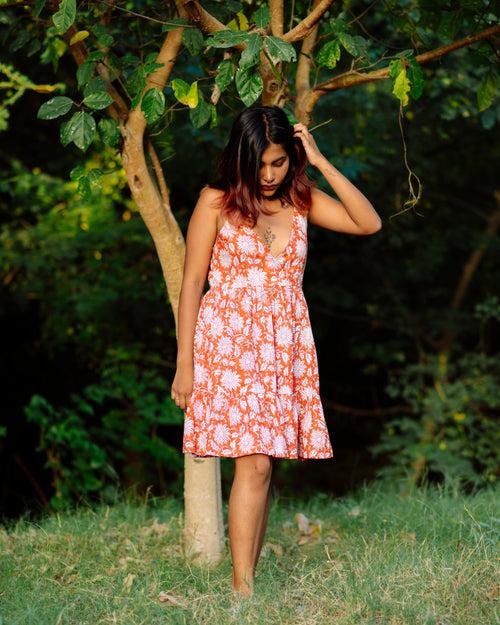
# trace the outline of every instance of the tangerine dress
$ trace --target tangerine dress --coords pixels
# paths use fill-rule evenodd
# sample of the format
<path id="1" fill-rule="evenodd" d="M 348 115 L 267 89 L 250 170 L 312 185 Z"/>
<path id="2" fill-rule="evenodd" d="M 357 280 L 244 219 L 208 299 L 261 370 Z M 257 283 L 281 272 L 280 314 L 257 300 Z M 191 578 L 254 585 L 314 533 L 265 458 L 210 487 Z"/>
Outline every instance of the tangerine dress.
<path id="1" fill-rule="evenodd" d="M 320 397 L 317 355 L 306 300 L 301 286 L 307 257 L 307 217 L 293 207 L 292 231 L 286 249 L 277 256 L 272 255 L 255 229 L 243 225 L 235 226 L 226 221 L 218 233 L 213 249 L 208 273 L 209 289 L 201 298 L 194 334 L 193 357 L 194 372 L 192 393 L 185 410 L 183 437 L 183 452 L 202 457 L 237 457 L 260 452 L 275 457 L 305 460 L 331 458 L 333 454 Z"/>

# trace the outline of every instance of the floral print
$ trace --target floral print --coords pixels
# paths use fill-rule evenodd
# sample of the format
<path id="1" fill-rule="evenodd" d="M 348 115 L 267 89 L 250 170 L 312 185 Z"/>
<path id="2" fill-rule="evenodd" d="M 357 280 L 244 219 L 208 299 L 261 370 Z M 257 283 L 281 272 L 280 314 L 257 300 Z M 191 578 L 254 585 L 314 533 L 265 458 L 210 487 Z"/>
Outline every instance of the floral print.
<path id="1" fill-rule="evenodd" d="M 204 457 L 237 457 L 248 454 L 261 453 L 282 458 L 309 459 L 332 458 L 333 454 L 320 397 L 317 355 L 307 305 L 302 288 L 302 282 L 307 256 L 307 218 L 294 207 L 290 240 L 283 252 L 277 256 L 271 254 L 256 231 L 246 226 L 235 226 L 226 221 L 217 235 L 208 272 L 209 290 L 202 296 L 194 336 L 194 375 L 193 390 L 185 411 L 182 452 Z"/>

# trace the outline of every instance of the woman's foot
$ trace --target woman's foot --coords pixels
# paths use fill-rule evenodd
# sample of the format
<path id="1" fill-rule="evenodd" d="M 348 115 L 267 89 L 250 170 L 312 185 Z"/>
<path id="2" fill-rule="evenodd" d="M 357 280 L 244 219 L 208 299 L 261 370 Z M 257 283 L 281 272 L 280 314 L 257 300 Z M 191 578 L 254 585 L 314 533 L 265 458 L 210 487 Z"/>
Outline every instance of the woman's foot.
<path id="1" fill-rule="evenodd" d="M 254 584 L 250 585 L 244 582 L 237 584 L 233 582 L 232 586 L 233 596 L 240 598 L 247 598 L 252 596 L 253 592 L 253 585 Z"/>

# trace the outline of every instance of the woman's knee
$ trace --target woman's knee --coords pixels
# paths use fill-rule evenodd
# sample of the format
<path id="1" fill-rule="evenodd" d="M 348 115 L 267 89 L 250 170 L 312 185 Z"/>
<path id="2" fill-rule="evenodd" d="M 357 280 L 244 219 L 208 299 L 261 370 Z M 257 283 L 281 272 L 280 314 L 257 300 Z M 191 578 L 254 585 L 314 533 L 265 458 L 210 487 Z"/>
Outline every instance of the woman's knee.
<path id="1" fill-rule="evenodd" d="M 266 481 L 270 478 L 272 471 L 272 457 L 265 454 L 253 454 L 239 458 L 235 458 L 235 470 L 246 477 L 260 481 Z"/>

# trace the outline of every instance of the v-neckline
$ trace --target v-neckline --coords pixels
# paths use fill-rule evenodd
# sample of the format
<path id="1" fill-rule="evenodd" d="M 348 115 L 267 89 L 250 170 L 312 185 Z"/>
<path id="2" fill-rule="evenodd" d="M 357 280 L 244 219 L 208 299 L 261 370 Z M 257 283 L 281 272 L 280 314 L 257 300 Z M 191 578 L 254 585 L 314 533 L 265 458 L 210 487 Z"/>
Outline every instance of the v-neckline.
<path id="1" fill-rule="evenodd" d="M 258 242 L 264 250 L 264 252 L 274 260 L 278 260 L 287 253 L 289 248 L 292 244 L 295 232 L 296 226 L 296 210 L 295 206 L 292 206 L 292 221 L 291 230 L 288 241 L 285 247 L 282 252 L 275 256 L 270 251 L 265 245 L 261 237 L 254 227 L 252 228 L 248 226 L 244 226 L 242 227 L 253 233 Z"/>

